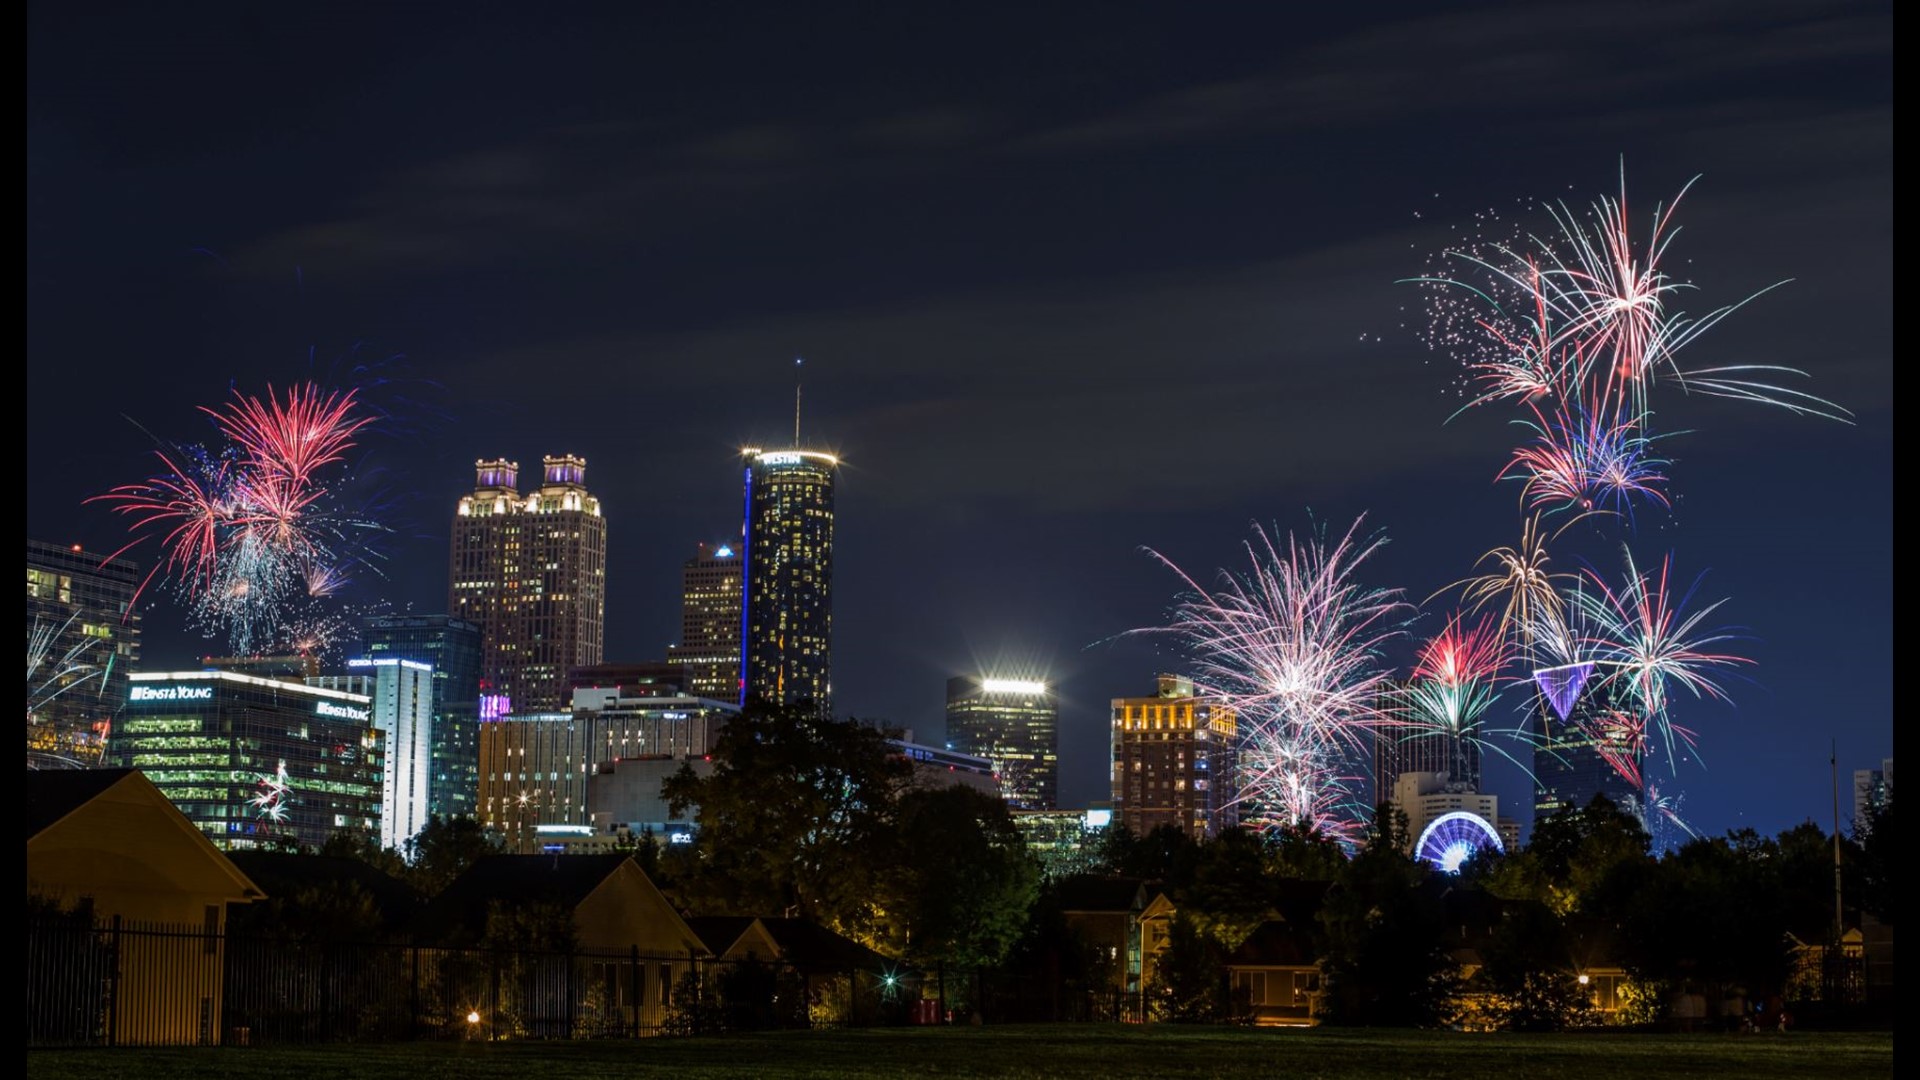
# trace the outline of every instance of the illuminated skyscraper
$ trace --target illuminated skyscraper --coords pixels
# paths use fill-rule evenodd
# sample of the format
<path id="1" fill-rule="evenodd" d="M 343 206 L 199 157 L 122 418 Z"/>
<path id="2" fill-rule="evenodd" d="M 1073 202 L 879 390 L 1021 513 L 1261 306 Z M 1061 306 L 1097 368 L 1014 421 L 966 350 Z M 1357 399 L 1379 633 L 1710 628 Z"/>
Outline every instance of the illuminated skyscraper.
<path id="1" fill-rule="evenodd" d="M 140 616 L 132 606 L 140 578 L 139 566 L 129 560 L 107 557 L 70 546 L 27 540 L 27 631 L 29 651 L 27 718 L 27 745 L 29 765 L 88 766 L 99 763 L 111 719 L 127 699 L 127 676 L 140 660 Z"/>
<path id="2" fill-rule="evenodd" d="M 1236 793 L 1236 721 L 1232 709 L 1197 695 L 1189 679 L 1161 674 L 1154 697 L 1112 699 L 1112 808 L 1122 825 L 1141 836 L 1162 824 L 1172 824 L 1199 840 L 1235 823 L 1232 808 Z"/>
<path id="3" fill-rule="evenodd" d="M 401 850 L 426 826 L 430 816 L 434 705 L 434 673 L 430 664 L 389 655 L 376 658 L 353 658 L 346 663 L 356 674 L 321 676 L 306 679 L 305 684 L 369 697 L 372 725 L 381 732 L 384 749 L 379 839 L 380 847 Z"/>
<path id="4" fill-rule="evenodd" d="M 702 543 L 700 554 L 684 563 L 681 642 L 668 648 L 668 660 L 682 665 L 686 673 L 686 689 L 693 696 L 738 702 L 741 688 L 742 560 L 738 553 L 728 545 L 712 547 Z"/>
<path id="5" fill-rule="evenodd" d="M 1470 739 L 1389 724 L 1373 728 L 1371 734 L 1373 745 L 1374 805 L 1393 800 L 1397 780 L 1407 773 L 1446 774 L 1449 783 L 1467 790 L 1478 790 L 1481 782 L 1481 756 L 1479 743 Z M 1407 708 L 1405 687 L 1400 684 L 1390 684 L 1382 691 L 1379 708 L 1388 717 L 1396 716 Z"/>
<path id="6" fill-rule="evenodd" d="M 768 451 L 742 450 L 745 479 L 743 542 L 742 702 L 755 696 L 778 704 L 810 699 L 824 711 L 831 707 L 832 558 L 837 460 L 832 454 L 804 450 Z"/>
<path id="7" fill-rule="evenodd" d="M 1591 662 L 1535 671 L 1534 677 L 1538 693 L 1535 710 L 1538 727 L 1533 763 L 1536 823 L 1567 806 L 1584 807 L 1599 793 L 1623 809 L 1639 809 L 1639 790 L 1623 770 L 1638 774 L 1643 761 L 1620 728 L 1610 728 L 1604 717 L 1623 704 L 1616 699 L 1626 692 L 1624 681 L 1607 681 Z"/>
<path id="8" fill-rule="evenodd" d="M 363 623 L 363 652 L 371 659 L 396 658 L 424 663 L 433 667 L 431 776 L 429 782 L 429 813 L 446 817 L 476 815 L 478 752 L 477 732 L 482 634 L 478 625 L 445 615 L 382 615 L 367 617 Z"/>
<path id="9" fill-rule="evenodd" d="M 1003 797 L 1012 809 L 1049 810 L 1057 805 L 1057 763 L 1058 709 L 1048 686 L 1043 682 L 962 676 L 947 682 L 946 741 L 953 750 L 992 760 Z"/>
<path id="10" fill-rule="evenodd" d="M 572 668 L 602 662 L 607 528 L 599 502 L 584 488 L 584 459 L 566 455 L 544 457 L 544 484 L 526 497 L 517 490 L 517 464 L 504 460 L 477 461 L 476 490 L 460 499 L 453 525 L 449 603 L 452 615 L 480 626 L 482 635 L 481 677 L 491 693 L 506 696 L 515 712 L 536 712 L 567 707 L 567 675 Z"/>

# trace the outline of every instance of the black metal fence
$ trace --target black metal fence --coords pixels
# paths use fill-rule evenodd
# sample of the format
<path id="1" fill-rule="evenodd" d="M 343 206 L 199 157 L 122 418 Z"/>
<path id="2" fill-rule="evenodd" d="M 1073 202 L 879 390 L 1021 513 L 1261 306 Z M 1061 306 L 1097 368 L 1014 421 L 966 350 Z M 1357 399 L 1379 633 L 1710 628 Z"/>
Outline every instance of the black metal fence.
<path id="1" fill-rule="evenodd" d="M 637 949 L 549 951 L 433 947 L 393 942 L 345 943 L 223 934 L 196 927 L 57 915 L 28 919 L 26 961 L 28 1046 L 247 1045 L 357 1041 L 620 1038 L 793 1027 L 887 1023 L 906 1015 L 897 986 L 878 972 L 807 972 L 754 960 L 727 962 Z"/>

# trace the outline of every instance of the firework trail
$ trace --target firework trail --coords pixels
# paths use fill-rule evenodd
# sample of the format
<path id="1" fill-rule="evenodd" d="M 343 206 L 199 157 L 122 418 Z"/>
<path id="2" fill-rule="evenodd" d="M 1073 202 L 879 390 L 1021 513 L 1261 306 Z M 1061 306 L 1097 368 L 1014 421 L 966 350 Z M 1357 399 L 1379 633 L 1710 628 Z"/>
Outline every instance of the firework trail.
<path id="1" fill-rule="evenodd" d="M 1727 700 L 1712 671 L 1752 662 L 1733 654 L 1709 650 L 1734 638 L 1727 630 L 1704 630 L 1703 623 L 1725 600 L 1718 601 L 1690 613 L 1684 613 L 1694 590 L 1676 596 L 1671 584 L 1671 555 L 1664 557 L 1656 570 L 1643 572 L 1636 566 L 1630 550 L 1623 549 L 1626 565 L 1625 582 L 1616 592 L 1598 573 L 1587 571 L 1592 589 L 1576 590 L 1571 601 L 1594 629 L 1584 640 L 1596 664 L 1609 670 L 1598 686 L 1617 684 L 1637 708 L 1646 725 L 1657 735 L 1657 744 L 1672 761 L 1677 740 L 1691 746 L 1692 734 L 1672 724 L 1669 714 L 1671 686 L 1684 688 L 1697 698 Z"/>
<path id="2" fill-rule="evenodd" d="M 1477 770 L 1475 750 L 1492 750 L 1510 758 L 1482 726 L 1482 718 L 1501 696 L 1497 685 L 1510 659 L 1503 627 L 1486 615 L 1470 624 L 1457 615 L 1421 647 L 1416 667 L 1399 691 L 1400 706 L 1394 727 L 1379 734 L 1403 741 L 1444 738 L 1449 746 L 1449 775 L 1453 781 L 1467 782 Z M 1502 731 L 1507 735 L 1524 735 L 1524 731 Z"/>
<path id="3" fill-rule="evenodd" d="M 26 711 L 29 722 L 38 710 L 57 697 L 96 678 L 105 678 L 108 669 L 82 660 L 91 641 L 83 636 L 63 653 L 56 656 L 53 647 L 78 617 L 77 611 L 57 626 L 43 621 L 36 616 L 27 636 L 26 673 Z"/>
<path id="4" fill-rule="evenodd" d="M 1239 805 L 1243 820 L 1266 826 L 1313 826 L 1337 838 L 1353 839 L 1358 823 L 1352 811 L 1357 781 L 1346 764 L 1364 752 L 1370 730 L 1393 722 L 1380 705 L 1390 677 L 1381 660 L 1382 647 L 1402 633 L 1409 609 L 1397 590 L 1367 588 L 1356 581 L 1355 570 L 1386 541 L 1380 536 L 1360 538 L 1361 518 L 1334 542 L 1323 531 L 1303 541 L 1290 535 L 1281 547 L 1260 527 L 1245 546 L 1251 566 L 1245 571 L 1220 570 L 1215 588 L 1206 588 L 1162 555 L 1150 552 L 1181 579 L 1187 590 L 1172 609 L 1170 624 L 1153 632 L 1172 634 L 1189 653 L 1196 688 L 1229 706 L 1236 716 L 1241 748 Z"/>
<path id="5" fill-rule="evenodd" d="M 308 384 L 254 398 L 238 392 L 224 409 L 203 408 L 227 443 L 220 451 L 191 445 L 163 447 L 155 452 L 165 471 L 149 480 L 117 487 L 86 501 L 101 501 L 126 517 L 132 538 L 109 559 L 151 540 L 163 552 L 136 592 L 136 600 L 156 579 L 170 582 L 195 622 L 210 636 L 225 634 L 234 655 L 249 655 L 274 644 L 283 635 L 293 601 L 328 593 L 347 577 L 349 565 L 372 557 L 366 541 L 383 529 L 374 522 L 342 510 L 325 474 L 337 471 L 370 418 L 359 414 L 354 391 L 326 392 Z"/>
<path id="6" fill-rule="evenodd" d="M 1536 434 L 1531 443 L 1517 448 L 1499 478 L 1514 476 L 1524 478 L 1522 498 L 1531 510 L 1551 512 L 1570 509 L 1604 511 L 1631 517 L 1631 499 L 1637 496 L 1665 507 L 1671 507 L 1661 488 L 1667 477 L 1659 470 L 1667 463 L 1650 452 L 1650 442 L 1638 421 L 1598 403 L 1570 407 L 1562 400 L 1548 417 L 1536 406 L 1528 406 L 1534 420 L 1515 421 Z"/>

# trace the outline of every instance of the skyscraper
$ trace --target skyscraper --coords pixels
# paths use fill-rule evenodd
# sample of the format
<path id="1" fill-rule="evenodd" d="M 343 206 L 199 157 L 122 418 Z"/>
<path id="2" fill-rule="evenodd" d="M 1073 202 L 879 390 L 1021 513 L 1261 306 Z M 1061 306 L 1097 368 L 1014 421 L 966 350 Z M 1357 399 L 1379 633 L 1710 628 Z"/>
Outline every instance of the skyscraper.
<path id="1" fill-rule="evenodd" d="M 700 544 L 700 553 L 683 565 L 682 629 L 679 643 L 668 647 L 668 661 L 681 664 L 686 671 L 688 692 L 698 697 L 738 702 L 741 693 L 742 559 L 731 546 Z"/>
<path id="2" fill-rule="evenodd" d="M 87 766 L 99 763 L 112 718 L 127 699 L 129 673 L 140 660 L 140 616 L 132 605 L 141 578 L 136 563 L 84 551 L 78 547 L 27 540 L 27 746 L 29 764 Z"/>
<path id="3" fill-rule="evenodd" d="M 1396 782 L 1403 774 L 1446 774 L 1448 783 L 1466 790 L 1478 790 L 1481 782 L 1481 755 L 1479 742 L 1446 734 L 1388 724 L 1372 728 L 1374 791 L 1374 806 L 1394 799 Z M 1399 716 L 1407 707 L 1404 685 L 1390 684 L 1382 691 L 1380 709 L 1388 717 Z"/>
<path id="4" fill-rule="evenodd" d="M 396 658 L 424 663 L 433 667 L 433 704 L 428 813 L 445 817 L 476 815 L 478 785 L 478 716 L 482 633 L 477 624 L 444 615 L 380 615 L 366 618 L 363 623 L 363 652 L 369 659 Z"/>
<path id="5" fill-rule="evenodd" d="M 1057 806 L 1057 754 L 1058 716 L 1056 703 L 1045 682 L 964 676 L 947 680 L 946 741 L 952 749 L 992 760 L 1002 795 L 1012 809 L 1047 810 Z"/>
<path id="6" fill-rule="evenodd" d="M 434 708 L 433 704 L 434 674 L 430 664 L 389 655 L 376 658 L 361 657 L 346 661 L 355 674 L 311 677 L 304 681 L 309 685 L 362 695 L 370 698 L 371 724 L 381 732 L 384 749 L 378 841 L 383 848 L 402 850 L 426 826 L 430 813 Z"/>
<path id="7" fill-rule="evenodd" d="M 1624 726 L 1607 724 L 1606 717 L 1626 703 L 1619 700 L 1627 691 L 1622 681 L 1605 679 L 1591 662 L 1538 670 L 1533 674 L 1538 692 L 1535 711 L 1538 728 L 1533 763 L 1535 783 L 1534 821 L 1538 822 L 1567 806 L 1583 807 L 1601 793 L 1623 810 L 1640 811 L 1638 787 L 1627 774 L 1638 776 L 1642 761 Z"/>
<path id="8" fill-rule="evenodd" d="M 745 478 L 743 541 L 742 703 L 753 696 L 781 704 L 810 699 L 823 711 L 831 706 L 832 557 L 837 459 L 831 454 L 804 450 L 770 451 L 742 450 Z"/>
<path id="9" fill-rule="evenodd" d="M 491 693 L 506 696 L 517 713 L 566 708 L 569 669 L 602 662 L 607 528 L 599 502 L 584 486 L 584 458 L 565 455 L 545 457 L 543 485 L 523 498 L 517 490 L 517 464 L 501 459 L 476 462 L 476 490 L 460 499 L 453 525 L 449 603 L 450 613 L 482 628 L 482 678 Z"/>
<path id="10" fill-rule="evenodd" d="M 1234 824 L 1233 804 L 1236 793 L 1236 721 L 1232 709 L 1197 695 L 1189 679 L 1161 674 L 1154 697 L 1112 699 L 1112 808 L 1122 825 L 1141 836 L 1162 824 L 1172 824 L 1199 840 Z"/>

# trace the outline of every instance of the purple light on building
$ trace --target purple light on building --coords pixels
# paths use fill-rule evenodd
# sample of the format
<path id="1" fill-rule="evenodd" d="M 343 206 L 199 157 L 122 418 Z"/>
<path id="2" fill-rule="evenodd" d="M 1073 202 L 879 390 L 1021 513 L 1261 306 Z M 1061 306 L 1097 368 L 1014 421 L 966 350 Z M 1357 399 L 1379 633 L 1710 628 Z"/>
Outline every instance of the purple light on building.
<path id="1" fill-rule="evenodd" d="M 499 720 L 511 713 L 511 705 L 508 694 L 482 694 L 479 699 L 479 719 L 483 722 Z"/>
<path id="2" fill-rule="evenodd" d="M 1591 661 L 1534 671 L 1534 679 L 1560 719 L 1564 722 L 1578 699 L 1595 666 Z"/>

